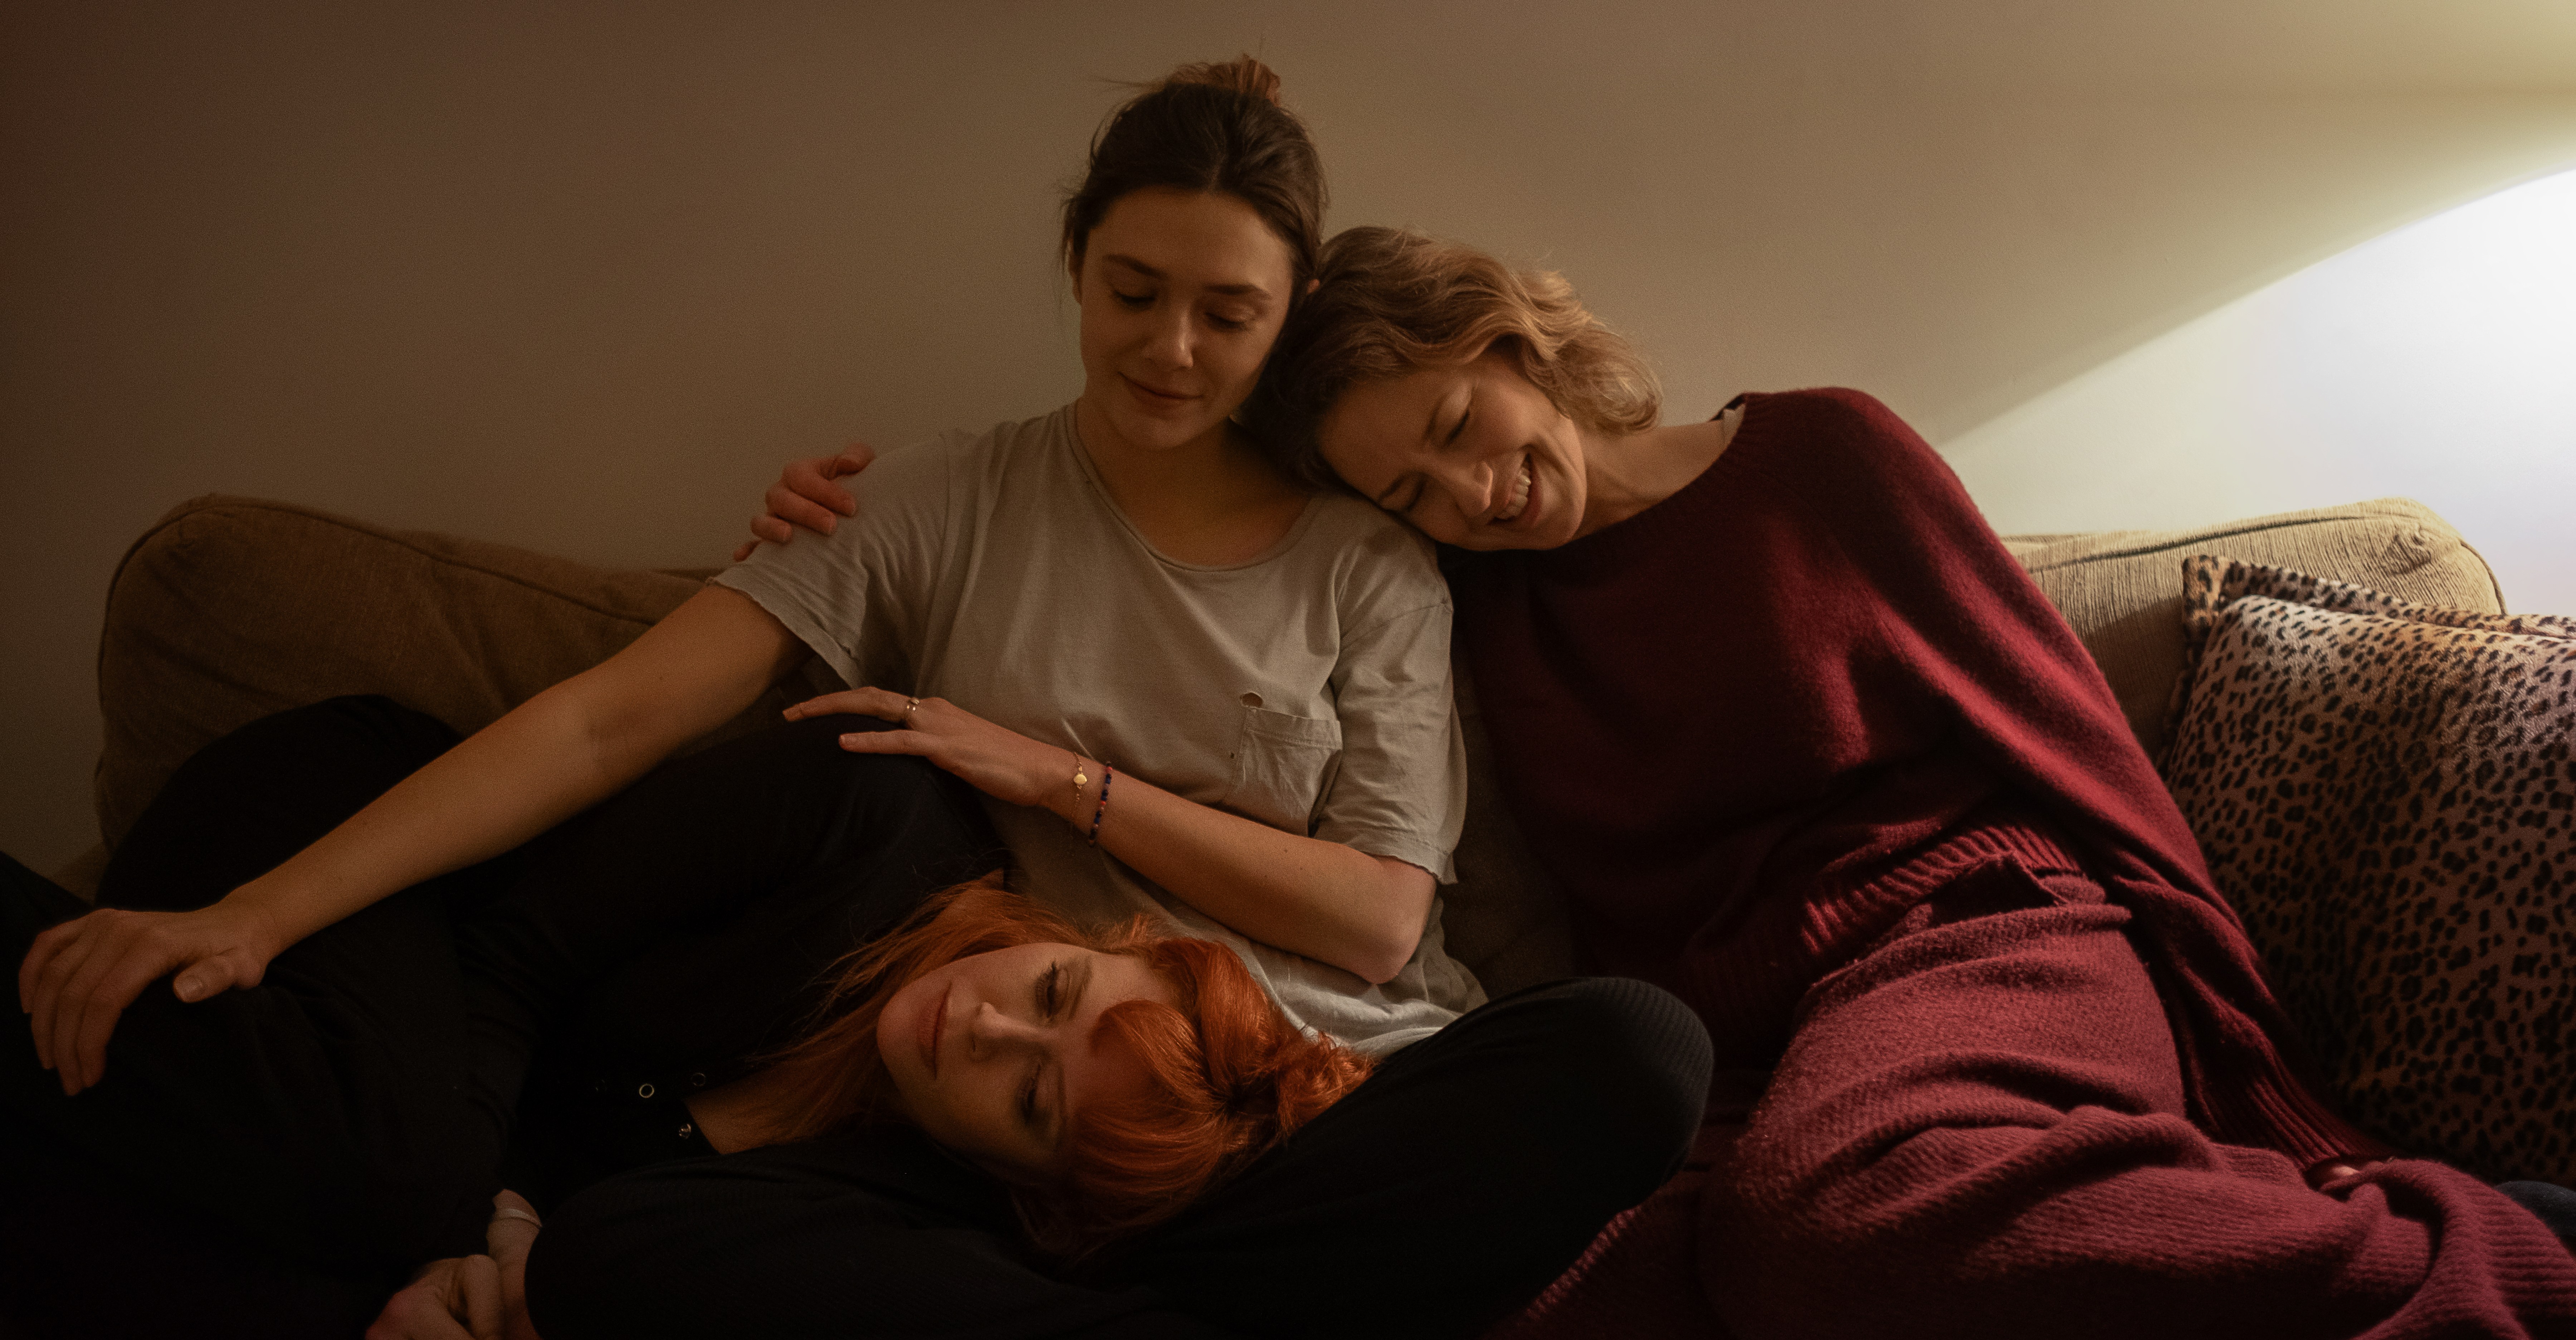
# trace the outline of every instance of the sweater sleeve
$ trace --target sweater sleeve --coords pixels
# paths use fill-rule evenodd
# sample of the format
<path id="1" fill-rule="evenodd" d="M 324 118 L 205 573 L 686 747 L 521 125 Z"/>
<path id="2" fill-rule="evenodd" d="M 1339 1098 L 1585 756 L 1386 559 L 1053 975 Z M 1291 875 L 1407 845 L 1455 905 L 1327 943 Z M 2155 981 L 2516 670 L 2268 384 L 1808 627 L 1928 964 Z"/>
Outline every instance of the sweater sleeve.
<path id="1" fill-rule="evenodd" d="M 2193 836 L 2128 727 L 2107 682 L 2074 632 L 1984 520 L 1944 460 L 1887 407 L 1863 393 L 1840 389 L 1797 394 L 1815 402 L 1799 486 L 1815 527 L 1835 535 L 1854 578 L 1874 594 L 1872 646 L 1915 693 L 1948 706 L 1969 745 L 1991 768 L 2060 816 L 2082 816 L 2128 874 L 2207 893 L 2210 879 Z M 2231 925 L 2235 914 L 2211 900 Z"/>
<path id="2" fill-rule="evenodd" d="M 2385 1150 L 2327 1111 L 2312 1095 L 2289 1023 L 2269 990 L 2240 919 L 2214 886 L 2194 836 L 2127 724 L 2105 679 L 2073 631 L 2001 543 L 1938 454 L 1885 406 L 1858 391 L 1799 392 L 1810 433 L 1799 470 L 1805 506 L 1835 535 L 1877 600 L 1875 646 L 1894 676 L 1921 697 L 1946 704 L 1961 746 L 2081 844 L 2096 876 L 2140 920 L 2142 946 L 2178 1008 L 2177 1041 L 2203 1120 L 2222 1137 L 2275 1147 L 2306 1161 Z"/>

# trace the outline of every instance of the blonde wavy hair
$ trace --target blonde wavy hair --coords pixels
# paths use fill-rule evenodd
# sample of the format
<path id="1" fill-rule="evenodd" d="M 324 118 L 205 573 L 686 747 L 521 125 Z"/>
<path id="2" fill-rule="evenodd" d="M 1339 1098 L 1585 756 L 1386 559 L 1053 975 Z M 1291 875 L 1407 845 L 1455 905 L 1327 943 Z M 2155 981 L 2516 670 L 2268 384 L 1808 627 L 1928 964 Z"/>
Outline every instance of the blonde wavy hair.
<path id="1" fill-rule="evenodd" d="M 1307 487 L 1350 492 L 1322 457 L 1319 436 L 1322 423 L 1340 397 L 1358 384 L 1398 378 L 1423 368 L 1461 365 L 1491 348 L 1504 352 L 1562 413 L 1595 430 L 1622 435 L 1651 429 L 1660 421 L 1661 393 L 1655 374 L 1631 346 L 1592 315 L 1562 276 L 1552 271 L 1515 269 L 1485 252 L 1414 230 L 1371 226 L 1348 229 L 1326 242 L 1317 273 L 1319 286 L 1289 319 L 1242 414 L 1244 424 L 1275 463 Z"/>

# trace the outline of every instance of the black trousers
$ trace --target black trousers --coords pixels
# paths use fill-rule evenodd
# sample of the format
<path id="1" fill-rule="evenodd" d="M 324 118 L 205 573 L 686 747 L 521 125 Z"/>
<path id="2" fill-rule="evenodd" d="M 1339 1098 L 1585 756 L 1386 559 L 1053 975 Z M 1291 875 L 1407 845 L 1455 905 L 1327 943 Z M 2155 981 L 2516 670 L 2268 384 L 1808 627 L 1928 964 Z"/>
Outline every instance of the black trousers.
<path id="1" fill-rule="evenodd" d="M 624 1165 L 639 1121 L 659 1128 L 667 1155 L 689 1079 L 714 1085 L 795 1030 L 835 958 L 911 912 L 927 892 L 995 867 L 1001 853 L 970 790 L 916 759 L 847 755 L 831 742 L 843 730 L 887 728 L 871 719 L 834 718 L 784 727 L 676 762 L 509 855 L 395 894 L 281 953 L 259 987 L 181 1006 L 162 983 L 147 989 L 117 1024 L 102 1085 L 65 1100 L 20 1026 L 0 1042 L 0 1314 L 57 1316 L 62 1334 L 159 1334 L 166 1323 L 256 1335 L 353 1335 L 418 1261 L 480 1250 L 491 1194 L 504 1180 L 540 1199 Z M 177 772 L 119 849 L 99 888 L 103 906 L 174 911 L 201 906 L 266 871 L 457 741 L 443 724 L 381 698 L 347 698 L 271 716 L 213 743 Z M 39 929 L 89 908 L 9 861 L 0 867 L 0 954 L 13 969 Z M 162 1312 L 169 1290 L 127 1287 L 135 1266 L 192 1281 L 185 1312 Z M 644 1087 L 657 1102 L 604 1101 Z"/>
<path id="2" fill-rule="evenodd" d="M 847 755 L 831 744 L 846 720 L 802 723 L 685 759 L 516 853 L 392 897 L 281 954 L 261 987 L 182 1007 L 157 985 L 120 1022 L 105 1084 L 64 1101 L 21 1033 L 0 1056 L 9 1204 L 0 1214 L 0 1289 L 30 1325 L 67 1334 L 155 1334 L 135 1308 L 134 1275 L 217 1291 L 172 1317 L 193 1334 L 351 1334 L 412 1261 L 473 1249 L 502 1166 L 566 1190 L 619 1163 L 617 1111 L 651 1122 L 691 1083 L 717 1083 L 794 1028 L 831 960 L 995 855 L 972 795 L 918 760 Z M 910 1131 L 896 1130 L 647 1167 L 594 1185 L 552 1209 L 529 1273 L 531 1304 L 546 1335 L 853 1334 L 1468 1333 L 1545 1284 L 1611 1213 L 1644 1197 L 1680 1159 L 1705 1089 L 1706 1039 L 1679 1003 L 1635 982 L 1560 982 L 1495 1003 L 1407 1052 L 1244 1177 L 1075 1283 L 1050 1276 L 1022 1255 L 999 1187 Z M 191 761 L 137 827 L 101 885 L 104 905 L 199 906 L 271 866 L 453 741 L 441 726 L 380 700 L 337 700 L 247 727 Z M 83 909 L 12 863 L 0 901 L 0 943 L 15 960 L 38 928 Z"/>

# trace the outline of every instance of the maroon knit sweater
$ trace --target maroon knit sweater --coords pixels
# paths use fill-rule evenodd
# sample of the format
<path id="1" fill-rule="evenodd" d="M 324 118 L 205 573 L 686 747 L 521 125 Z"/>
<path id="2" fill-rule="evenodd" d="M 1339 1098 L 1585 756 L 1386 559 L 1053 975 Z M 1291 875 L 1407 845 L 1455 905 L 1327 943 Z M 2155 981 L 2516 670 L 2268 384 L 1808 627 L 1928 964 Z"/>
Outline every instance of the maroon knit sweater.
<path id="1" fill-rule="evenodd" d="M 1858 952 L 1957 868 L 2001 852 L 2084 869 L 2134 915 L 2135 939 L 2168 1005 L 2194 1120 L 2222 1140 L 2277 1149 L 2301 1163 L 2388 1151 L 2321 1107 L 2282 1050 L 2288 1031 L 2237 917 L 2216 892 L 2194 839 L 2080 641 L 1995 536 L 1938 455 L 1880 402 L 1851 390 L 1751 395 L 1733 443 L 1696 481 L 1641 514 L 1556 550 L 1475 556 L 1454 574 L 1463 643 L 1508 794 L 1538 858 L 1571 896 L 1583 942 L 1603 970 L 1650 979 L 1692 1003 L 1712 1030 L 1721 1066 L 1766 1066 L 1781 1052 L 1800 993 Z"/>

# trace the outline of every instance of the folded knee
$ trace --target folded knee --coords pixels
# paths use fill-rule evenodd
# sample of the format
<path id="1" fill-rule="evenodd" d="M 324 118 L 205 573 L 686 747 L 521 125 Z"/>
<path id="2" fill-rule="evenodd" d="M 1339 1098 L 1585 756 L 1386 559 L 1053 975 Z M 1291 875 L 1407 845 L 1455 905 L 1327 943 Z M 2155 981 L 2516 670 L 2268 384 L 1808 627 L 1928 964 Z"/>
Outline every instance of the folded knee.
<path id="1" fill-rule="evenodd" d="M 578 1340 L 585 1335 L 640 1334 L 643 1319 L 626 1314 L 637 1294 L 637 1266 L 656 1255 L 651 1244 L 634 1241 L 639 1232 L 649 1237 L 668 1219 L 661 1211 L 658 1180 L 649 1174 L 630 1174 L 575 1194 L 550 1211 L 529 1255 L 524 1287 L 531 1320 L 548 1340 Z"/>
<path id="2" fill-rule="evenodd" d="M 1546 1069 L 1580 1105 L 1601 1140 L 1640 1154 L 1655 1150 L 1655 1170 L 1640 1192 L 1649 1191 L 1675 1168 L 1700 1125 L 1710 1080 L 1713 1053 L 1705 1028 L 1685 1004 L 1660 988 L 1631 978 L 1579 978 L 1550 984 L 1512 998 L 1509 1003 L 1548 1012 L 1545 1044 L 1554 1050 Z"/>
<path id="3" fill-rule="evenodd" d="M 2218 1188 L 2243 1178 L 2222 1150 L 2178 1116 L 2127 1114 L 2096 1108 L 2002 1116 L 1990 1109 L 1887 1111 L 1878 1123 L 1829 1119 L 1830 1107 L 1783 1104 L 1767 1109 L 1713 1170 L 1701 1209 L 1711 1294 L 1744 1335 L 1847 1336 L 1928 1333 L 1924 1317 L 1985 1315 L 2065 1286 L 2063 1267 L 2086 1279 L 2106 1225 L 2190 1238 Z M 2007 1288 L 1993 1272 L 2012 1262 L 2019 1281 Z"/>

